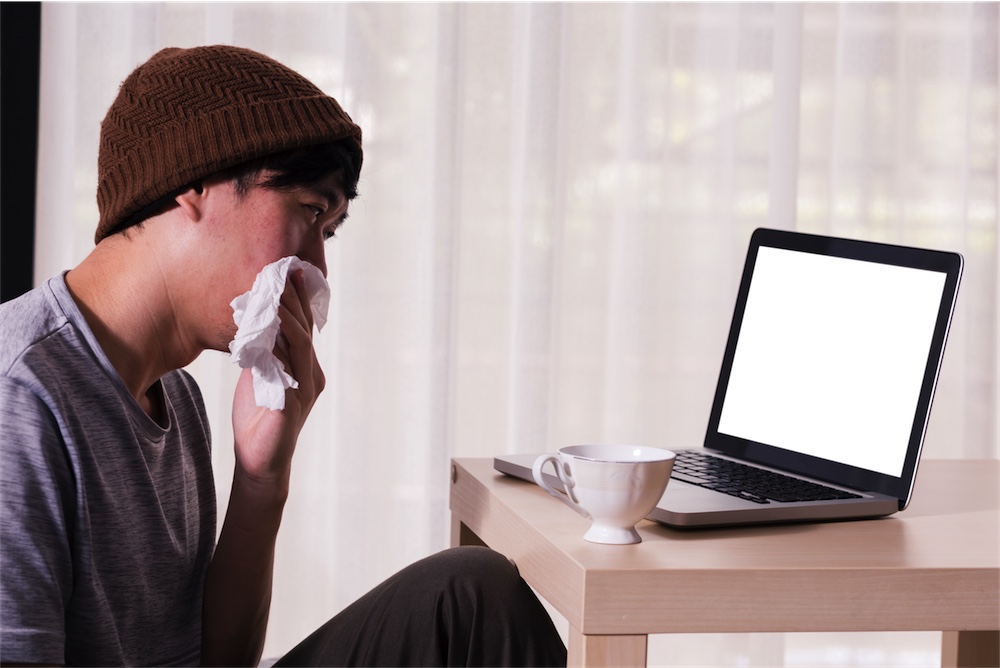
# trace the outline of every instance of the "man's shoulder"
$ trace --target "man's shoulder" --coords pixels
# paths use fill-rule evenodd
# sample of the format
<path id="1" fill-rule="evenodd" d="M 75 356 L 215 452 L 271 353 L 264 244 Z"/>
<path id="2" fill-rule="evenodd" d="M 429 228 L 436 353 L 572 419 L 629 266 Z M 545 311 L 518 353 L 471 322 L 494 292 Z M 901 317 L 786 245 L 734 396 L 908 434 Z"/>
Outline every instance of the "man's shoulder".
<path id="1" fill-rule="evenodd" d="M 0 306 L 0 375 L 12 382 L 45 396 L 75 388 L 77 393 L 87 391 L 92 382 L 100 378 L 103 372 L 100 361 L 87 334 L 81 328 L 82 316 L 77 313 L 61 276 L 52 279 L 23 295 Z"/>
<path id="2" fill-rule="evenodd" d="M 46 341 L 66 328 L 70 322 L 65 314 L 61 312 L 55 299 L 49 281 L 20 296 L 0 305 L 0 374 L 6 374 L 27 353 L 37 346 L 44 346 Z"/>

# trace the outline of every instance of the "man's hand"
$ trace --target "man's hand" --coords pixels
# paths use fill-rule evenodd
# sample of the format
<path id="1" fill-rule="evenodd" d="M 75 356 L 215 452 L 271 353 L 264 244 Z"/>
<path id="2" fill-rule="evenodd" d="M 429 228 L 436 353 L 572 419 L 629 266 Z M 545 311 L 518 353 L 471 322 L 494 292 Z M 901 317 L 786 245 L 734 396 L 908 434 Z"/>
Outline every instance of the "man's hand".
<path id="1" fill-rule="evenodd" d="M 274 352 L 300 387 L 286 390 L 284 410 L 275 411 L 255 405 L 251 369 L 244 369 L 237 385 L 233 409 L 236 464 L 229 504 L 219 542 L 206 579 L 203 614 L 202 665 L 256 665 L 262 651 L 270 606 L 275 542 L 288 489 L 292 457 L 300 431 L 325 383 L 312 343 L 313 318 L 302 272 L 296 271 L 289 275 L 279 306 L 280 329 Z"/>
<path id="2" fill-rule="evenodd" d="M 325 378 L 318 362 L 312 342 L 313 318 L 302 270 L 290 273 L 279 307 L 280 328 L 274 354 L 284 365 L 286 371 L 298 382 L 299 388 L 286 390 L 284 410 L 274 411 L 256 406 L 254 401 L 251 369 L 244 369 L 237 385 L 233 409 L 233 420 L 237 465 L 247 477 L 262 484 L 275 483 L 286 483 L 296 442 L 302 427 L 318 396 L 325 386 Z"/>

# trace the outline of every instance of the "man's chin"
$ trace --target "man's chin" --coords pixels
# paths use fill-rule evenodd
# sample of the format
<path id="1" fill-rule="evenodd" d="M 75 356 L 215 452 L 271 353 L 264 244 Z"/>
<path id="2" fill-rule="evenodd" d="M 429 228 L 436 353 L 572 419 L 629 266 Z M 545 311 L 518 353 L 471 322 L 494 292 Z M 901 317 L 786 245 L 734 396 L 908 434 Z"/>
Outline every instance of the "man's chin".
<path id="1" fill-rule="evenodd" d="M 220 332 L 219 336 L 215 337 L 211 347 L 211 349 L 228 355 L 230 352 L 230 345 L 235 339 L 237 332 L 235 326 L 231 330 Z"/>

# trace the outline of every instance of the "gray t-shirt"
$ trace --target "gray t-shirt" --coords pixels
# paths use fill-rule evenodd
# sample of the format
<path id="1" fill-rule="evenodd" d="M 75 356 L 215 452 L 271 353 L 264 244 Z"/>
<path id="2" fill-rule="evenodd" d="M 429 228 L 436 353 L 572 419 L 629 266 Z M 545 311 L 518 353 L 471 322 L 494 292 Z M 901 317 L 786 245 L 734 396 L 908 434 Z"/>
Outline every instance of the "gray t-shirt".
<path id="1" fill-rule="evenodd" d="M 0 576 L 0 660 L 6 663 L 27 662 L 73 665 L 195 665 L 200 659 L 202 587 L 216 538 L 216 504 L 211 462 L 209 426 L 198 386 L 186 372 L 174 371 L 161 378 L 167 426 L 162 428 L 139 407 L 106 357 L 68 291 L 62 275 L 19 298 L 0 305 Z"/>

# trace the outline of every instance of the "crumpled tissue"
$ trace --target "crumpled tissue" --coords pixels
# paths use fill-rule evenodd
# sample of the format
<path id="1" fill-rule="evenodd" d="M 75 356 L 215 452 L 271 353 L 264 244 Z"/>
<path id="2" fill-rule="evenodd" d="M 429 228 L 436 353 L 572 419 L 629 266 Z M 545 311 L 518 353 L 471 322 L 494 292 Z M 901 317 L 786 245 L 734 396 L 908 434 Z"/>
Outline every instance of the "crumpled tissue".
<path id="1" fill-rule="evenodd" d="M 286 388 L 298 388 L 298 382 L 286 372 L 282 363 L 273 353 L 280 324 L 278 309 L 289 271 L 303 269 L 306 288 L 315 324 L 321 331 L 327 320 L 330 298 L 330 288 L 323 274 L 317 267 L 294 256 L 289 256 L 265 266 L 256 277 L 252 289 L 231 301 L 237 330 L 234 340 L 229 344 L 232 360 L 242 368 L 251 368 L 256 405 L 279 411 L 284 408 Z"/>

